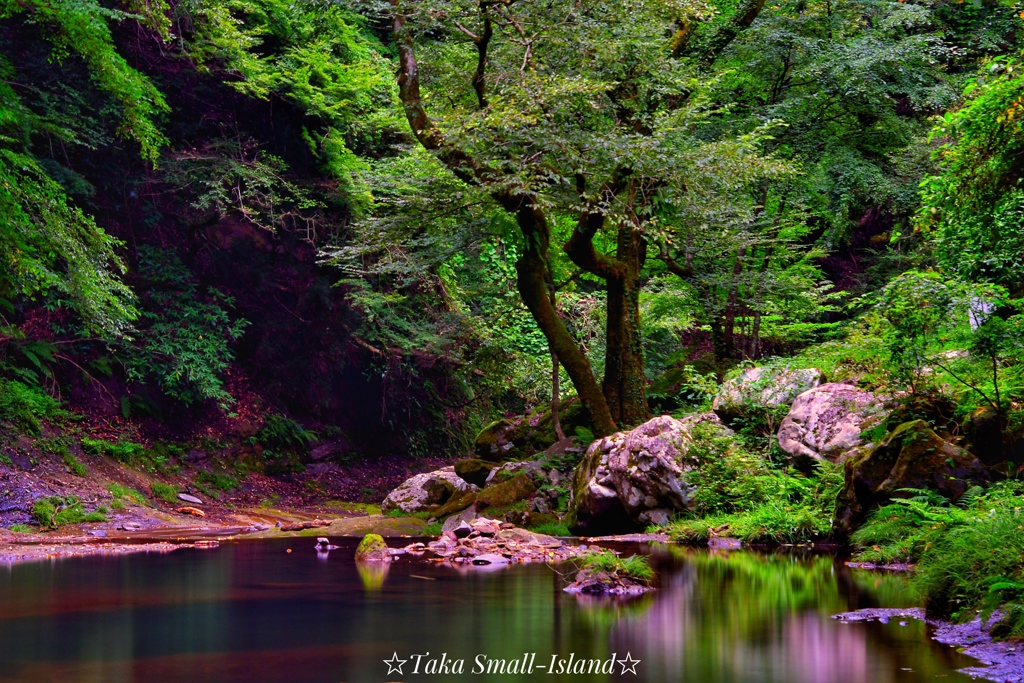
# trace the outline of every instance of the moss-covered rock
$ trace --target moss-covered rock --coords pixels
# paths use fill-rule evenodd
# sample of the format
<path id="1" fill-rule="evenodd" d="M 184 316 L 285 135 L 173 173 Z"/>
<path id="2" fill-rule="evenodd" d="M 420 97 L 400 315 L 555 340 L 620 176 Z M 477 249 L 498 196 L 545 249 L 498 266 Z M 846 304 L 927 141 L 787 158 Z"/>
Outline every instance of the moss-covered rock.
<path id="1" fill-rule="evenodd" d="M 479 458 L 490 461 L 528 459 L 552 446 L 557 440 L 552 422 L 550 406 L 543 406 L 527 415 L 509 419 L 499 420 L 488 425 L 476 437 L 474 443 L 474 452 Z M 559 417 L 564 433 L 569 436 L 573 435 L 578 427 L 592 429 L 589 411 L 574 397 L 563 402 L 560 407 Z"/>
<path id="2" fill-rule="evenodd" d="M 456 474 L 454 468 L 450 466 L 431 472 L 418 474 L 410 478 L 390 493 L 381 504 L 381 508 L 384 513 L 396 510 L 409 514 L 426 511 L 445 504 L 454 496 L 473 489 L 472 485 Z"/>
<path id="3" fill-rule="evenodd" d="M 387 546 L 384 540 L 380 535 L 371 533 L 364 536 L 356 550 L 355 559 L 358 562 L 385 562 L 390 561 L 391 557 Z"/>
<path id="4" fill-rule="evenodd" d="M 899 425 L 876 445 L 862 454 L 850 458 L 845 465 L 845 484 L 837 499 L 833 530 L 837 536 L 846 538 L 864 521 L 873 509 L 900 495 L 900 489 L 933 489 L 954 502 L 971 486 L 987 483 L 990 478 L 989 472 L 979 460 L 966 450 L 942 439 L 921 419 Z"/>
<path id="5" fill-rule="evenodd" d="M 521 500 L 529 498 L 536 492 L 537 488 L 529 474 L 522 472 L 509 480 L 485 489 L 477 495 L 477 507 L 481 510 L 488 508 L 506 508 Z"/>
<path id="6" fill-rule="evenodd" d="M 469 483 L 481 487 L 485 485 L 488 476 L 494 467 L 494 463 L 490 463 L 481 459 L 475 458 L 470 458 L 455 463 L 454 468 L 456 474 Z"/>
<path id="7" fill-rule="evenodd" d="M 468 508 L 476 502 L 478 494 L 475 492 L 467 491 L 454 495 L 445 505 L 430 509 L 429 511 L 436 519 L 443 519 Z"/>

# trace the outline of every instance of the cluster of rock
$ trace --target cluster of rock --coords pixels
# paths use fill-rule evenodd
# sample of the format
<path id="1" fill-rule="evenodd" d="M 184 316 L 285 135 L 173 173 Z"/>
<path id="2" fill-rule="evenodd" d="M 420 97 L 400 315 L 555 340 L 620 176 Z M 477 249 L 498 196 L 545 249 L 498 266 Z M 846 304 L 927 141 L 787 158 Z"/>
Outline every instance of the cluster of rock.
<path id="1" fill-rule="evenodd" d="M 538 461 L 514 462 L 500 464 L 479 459 L 468 459 L 442 469 L 413 476 L 389 494 L 381 505 L 383 513 L 398 510 L 407 514 L 425 513 L 437 520 L 445 520 L 444 530 L 450 530 L 460 522 L 472 520 L 491 511 L 499 513 L 508 521 L 523 526 L 536 526 L 560 521 L 551 511 L 557 504 L 557 491 L 552 488 L 561 482 L 562 476 L 558 470 Z M 517 505 L 522 501 L 527 501 L 527 506 Z"/>
<path id="2" fill-rule="evenodd" d="M 653 586 L 613 572 L 602 571 L 584 567 L 578 572 L 573 582 L 563 590 L 570 593 L 590 595 L 635 596 L 654 590 Z"/>
<path id="3" fill-rule="evenodd" d="M 835 532 L 840 538 L 856 528 L 875 507 L 888 501 L 904 488 L 932 488 L 954 501 L 971 486 L 989 480 L 988 468 L 960 445 L 942 437 L 922 420 L 899 423 L 892 413 L 893 400 L 845 383 L 829 383 L 821 370 L 767 366 L 744 369 L 738 376 L 723 383 L 713 402 L 713 412 L 678 419 L 661 415 L 635 428 L 593 441 L 573 475 L 565 521 L 574 533 L 592 535 L 627 533 L 662 524 L 690 508 L 695 491 L 690 474 L 702 467 L 695 444 L 700 439 L 725 437 L 754 418 L 777 428 L 777 443 L 793 467 L 808 472 L 818 460 L 845 464 L 845 485 L 837 501 Z M 532 455 L 555 439 L 549 430 L 550 413 L 538 412 L 529 416 L 492 424 L 477 438 L 477 458 L 409 479 L 384 500 L 383 510 L 399 509 L 406 513 L 427 512 L 445 523 L 446 533 L 490 510 L 503 510 L 520 500 L 530 500 L 528 511 L 507 512 L 504 521 L 532 525 L 558 519 L 549 513 L 556 503 L 551 490 L 561 482 L 558 470 L 544 470 L 543 460 L 495 464 L 495 457 Z M 580 408 L 570 413 L 578 420 Z M 548 451 L 567 445 L 556 443 Z"/>
<path id="4" fill-rule="evenodd" d="M 426 544 L 414 543 L 400 550 L 405 553 L 433 553 L 435 561 L 478 566 L 501 566 L 509 564 L 534 562 L 557 563 L 592 552 L 587 545 L 571 545 L 560 539 L 519 528 L 510 523 L 484 517 L 479 517 L 469 521 L 462 521 L 451 530 L 444 531 L 439 538 Z"/>

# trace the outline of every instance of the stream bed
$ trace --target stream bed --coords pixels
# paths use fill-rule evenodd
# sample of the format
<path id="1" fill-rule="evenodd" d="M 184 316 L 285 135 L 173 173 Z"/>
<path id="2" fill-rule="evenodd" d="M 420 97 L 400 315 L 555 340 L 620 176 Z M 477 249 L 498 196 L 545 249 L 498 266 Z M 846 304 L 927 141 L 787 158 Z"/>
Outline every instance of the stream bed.
<path id="1" fill-rule="evenodd" d="M 931 640 L 921 621 L 841 624 L 831 614 L 867 607 L 900 607 L 914 604 L 904 577 L 850 569 L 832 556 L 798 552 L 708 551 L 665 546 L 616 546 L 626 552 L 647 551 L 658 574 L 658 591 L 628 602 L 574 596 L 561 591 L 568 579 L 545 565 L 516 565 L 496 571 L 460 570 L 404 556 L 386 569 L 360 569 L 352 561 L 357 539 L 338 540 L 339 549 L 317 554 L 312 538 L 225 543 L 214 549 L 46 561 L 0 567 L 0 681 L 123 682 L 215 681 L 224 683 L 438 681 L 630 681 L 686 683 L 870 683 L 972 680 L 956 671 L 977 662 Z"/>

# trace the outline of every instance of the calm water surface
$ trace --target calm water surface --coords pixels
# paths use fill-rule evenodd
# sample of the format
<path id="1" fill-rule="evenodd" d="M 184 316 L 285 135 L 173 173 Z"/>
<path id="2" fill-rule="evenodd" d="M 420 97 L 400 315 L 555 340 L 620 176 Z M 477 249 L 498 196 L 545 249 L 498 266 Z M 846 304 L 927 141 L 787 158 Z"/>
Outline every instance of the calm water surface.
<path id="1" fill-rule="evenodd" d="M 669 548 L 652 549 L 661 589 L 629 604 L 579 599 L 562 592 L 563 579 L 547 566 L 518 566 L 497 572 L 461 572 L 402 557 L 384 574 L 360 573 L 353 563 L 354 541 L 319 558 L 310 539 L 225 544 L 216 549 L 121 557 L 73 559 L 0 568 L 0 681 L 138 681 L 309 682 L 460 681 L 628 681 L 688 683 L 870 683 L 971 680 L 955 671 L 975 662 L 929 640 L 923 624 L 842 624 L 828 618 L 832 613 L 863 607 L 913 605 L 902 578 L 852 571 L 830 557 L 791 554 L 719 553 Z M 510 660 L 532 652 L 537 665 L 549 665 L 552 655 L 577 659 L 640 658 L 636 676 L 626 673 L 554 676 L 536 667 L 532 675 L 474 675 L 476 656 Z M 465 660 L 464 674 L 433 674 L 410 674 L 413 661 L 389 677 L 384 659 L 427 653 Z"/>

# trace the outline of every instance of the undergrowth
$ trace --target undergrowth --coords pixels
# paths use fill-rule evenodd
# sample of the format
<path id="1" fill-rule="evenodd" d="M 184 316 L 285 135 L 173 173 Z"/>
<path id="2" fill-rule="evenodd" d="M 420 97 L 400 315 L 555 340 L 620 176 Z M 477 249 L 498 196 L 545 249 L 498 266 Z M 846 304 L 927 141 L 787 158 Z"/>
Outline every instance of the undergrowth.
<path id="1" fill-rule="evenodd" d="M 930 615 L 960 621 L 969 620 L 979 611 L 987 618 L 997 607 L 1005 616 L 992 632 L 999 637 L 1024 637 L 1024 518 L 1022 514 L 1024 483 L 1012 480 L 995 484 L 986 490 L 976 487 L 970 490 L 954 505 L 934 492 L 907 490 L 908 498 L 895 500 L 877 510 L 850 539 L 861 549 L 855 559 L 876 562 L 905 562 L 918 564 L 912 583 Z"/>
<path id="2" fill-rule="evenodd" d="M 106 516 L 99 511 L 89 512 L 85 511 L 80 500 L 75 496 L 54 496 L 37 499 L 33 505 L 32 514 L 43 529 L 55 529 L 68 524 L 74 524 L 88 522 L 107 522 Z"/>
<path id="3" fill-rule="evenodd" d="M 48 395 L 41 387 L 35 387 L 13 380 L 0 379 L 0 432 L 6 431 L 37 436 L 41 432 L 42 421 L 60 417 L 65 417 L 70 414 L 61 409 L 57 400 Z"/>
<path id="4" fill-rule="evenodd" d="M 776 467 L 764 458 L 754 454 L 732 439 L 699 429 L 695 431 L 696 439 L 690 450 L 702 466 L 686 474 L 687 482 L 694 487 L 690 509 L 686 516 L 670 524 L 666 530 L 674 540 L 689 543 L 704 543 L 713 536 L 726 536 L 754 543 L 803 542 L 826 537 L 831 531 L 836 496 L 843 483 L 842 466 L 821 462 L 810 476 Z"/>

